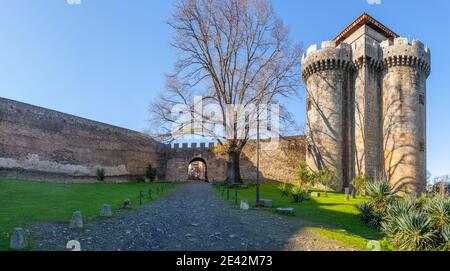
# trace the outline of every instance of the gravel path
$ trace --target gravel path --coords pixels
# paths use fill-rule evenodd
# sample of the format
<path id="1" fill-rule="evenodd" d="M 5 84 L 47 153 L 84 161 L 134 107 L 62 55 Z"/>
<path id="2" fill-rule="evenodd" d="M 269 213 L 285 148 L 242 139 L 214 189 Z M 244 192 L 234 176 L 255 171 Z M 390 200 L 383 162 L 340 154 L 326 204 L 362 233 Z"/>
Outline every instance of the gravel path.
<path id="1" fill-rule="evenodd" d="M 304 229 L 311 224 L 297 218 L 283 216 L 261 211 L 242 211 L 235 208 L 225 202 L 213 192 L 209 184 L 182 184 L 165 197 L 136 210 L 120 211 L 114 218 L 93 220 L 85 222 L 85 229 L 76 231 L 68 228 L 68 223 L 38 223 L 33 225 L 28 229 L 32 236 L 33 244 L 36 250 L 66 250 L 66 243 L 70 240 L 78 240 L 81 244 L 81 249 L 89 251 L 215 251 L 219 250 L 236 251 L 309 250 L 350 250 L 336 242 Z"/>

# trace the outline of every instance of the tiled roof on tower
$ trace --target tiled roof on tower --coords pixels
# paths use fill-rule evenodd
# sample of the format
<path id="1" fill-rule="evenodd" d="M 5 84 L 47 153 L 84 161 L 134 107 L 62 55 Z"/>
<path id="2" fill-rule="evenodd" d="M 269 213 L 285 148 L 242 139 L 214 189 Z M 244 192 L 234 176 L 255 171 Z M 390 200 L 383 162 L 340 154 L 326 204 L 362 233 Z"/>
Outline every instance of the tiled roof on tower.
<path id="1" fill-rule="evenodd" d="M 340 33 L 334 40 L 337 46 L 338 45 L 351 35 L 362 26 L 366 24 L 389 39 L 393 40 L 400 36 L 394 32 L 372 17 L 366 13 L 364 13 L 360 16 Z"/>

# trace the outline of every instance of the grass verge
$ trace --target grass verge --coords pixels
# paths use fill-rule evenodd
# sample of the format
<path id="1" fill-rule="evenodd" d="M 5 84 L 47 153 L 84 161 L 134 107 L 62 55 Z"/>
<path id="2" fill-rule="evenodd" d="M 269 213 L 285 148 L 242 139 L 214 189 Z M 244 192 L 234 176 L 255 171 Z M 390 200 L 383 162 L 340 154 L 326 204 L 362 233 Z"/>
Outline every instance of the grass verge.
<path id="1" fill-rule="evenodd" d="M 294 203 L 290 197 L 283 197 L 278 189 L 278 183 L 262 183 L 260 189 L 261 199 L 269 199 L 273 201 L 273 207 L 266 210 L 273 211 L 279 207 L 291 207 L 295 209 L 295 216 L 296 216 L 319 225 L 312 228 L 313 231 L 359 250 L 367 250 L 367 245 L 370 240 L 375 240 L 381 243 L 382 250 L 393 250 L 384 240 L 381 233 L 375 229 L 369 227 L 358 219 L 359 212 L 356 206 L 367 199 L 363 197 L 351 198 L 347 202 L 343 193 L 328 193 L 328 197 L 324 197 L 324 193 L 319 197 L 310 197 L 310 199 L 301 203 Z M 246 200 L 250 203 L 256 202 L 256 187 L 253 186 L 247 189 L 239 189 L 237 203 L 239 204 L 241 200 Z M 234 198 L 235 190 L 230 189 L 230 196 L 229 201 L 234 204 L 236 202 Z M 226 190 L 223 194 L 220 189 L 215 189 L 218 194 L 227 200 Z"/>
<path id="2" fill-rule="evenodd" d="M 81 211 L 85 221 L 99 217 L 100 210 L 103 204 L 109 204 L 113 211 L 117 210 L 122 207 L 124 199 L 130 199 L 134 207 L 139 206 L 139 191 L 144 191 L 143 205 L 150 201 L 148 194 L 150 188 L 152 191 L 152 201 L 163 196 L 176 186 L 176 184 L 150 183 L 100 184 L 66 184 L 44 183 L 27 181 L 5 180 L 0 180 L 0 251 L 9 249 L 9 236 L 15 227 L 25 227 L 31 223 L 36 222 L 69 222 L 74 211 Z M 164 187 L 163 192 L 157 193 L 161 187 Z"/>

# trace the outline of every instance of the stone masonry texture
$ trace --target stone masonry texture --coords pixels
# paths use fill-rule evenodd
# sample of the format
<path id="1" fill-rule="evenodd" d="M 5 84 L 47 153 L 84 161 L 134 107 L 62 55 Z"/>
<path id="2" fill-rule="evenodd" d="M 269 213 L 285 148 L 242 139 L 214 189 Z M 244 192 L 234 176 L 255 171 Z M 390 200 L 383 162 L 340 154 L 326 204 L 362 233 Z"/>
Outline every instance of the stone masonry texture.
<path id="1" fill-rule="evenodd" d="M 96 182 L 96 169 L 101 168 L 106 169 L 106 182 L 136 181 L 137 177 L 144 176 L 147 166 L 150 162 L 157 170 L 158 179 L 169 181 L 186 181 L 188 176 L 188 166 L 193 160 L 200 159 L 206 163 L 208 180 L 225 180 L 226 163 L 224 158 L 213 153 L 214 146 L 203 143 L 190 145 L 184 144 L 180 147 L 177 143 L 172 149 L 169 145 L 156 142 L 145 134 L 81 118 L 63 113 L 6 99 L 0 97 L 0 178 L 76 183 Z M 295 181 L 295 168 L 299 162 L 305 159 L 305 143 L 304 136 L 281 138 L 279 148 L 269 151 L 261 151 L 260 175 L 262 180 L 270 180 L 290 182 Z M 250 141 L 243 151 L 241 158 L 241 171 L 243 179 L 253 182 L 256 178 L 256 157 L 255 142 Z"/>
<path id="2" fill-rule="evenodd" d="M 339 190 L 349 186 L 353 177 L 364 175 L 377 179 L 387 179 L 397 191 L 422 192 L 426 184 L 426 82 L 431 70 L 431 57 L 430 50 L 417 40 L 410 42 L 405 38 L 400 37 L 366 14 L 363 14 L 334 40 L 323 42 L 321 48 L 313 44 L 302 58 L 302 74 L 307 87 L 307 151 L 306 160 L 309 166 L 315 170 L 326 168 L 333 170 L 340 179 Z"/>
<path id="3" fill-rule="evenodd" d="M 145 174 L 146 167 L 149 163 L 161 170 L 165 167 L 157 150 L 165 147 L 141 133 L 128 130 L 80 118 L 70 115 L 6 99 L 0 98 L 0 177 L 19 179 L 30 179 L 68 182 L 90 182 L 95 181 L 97 168 L 105 168 L 107 180 L 132 180 L 137 176 L 141 176 Z"/>

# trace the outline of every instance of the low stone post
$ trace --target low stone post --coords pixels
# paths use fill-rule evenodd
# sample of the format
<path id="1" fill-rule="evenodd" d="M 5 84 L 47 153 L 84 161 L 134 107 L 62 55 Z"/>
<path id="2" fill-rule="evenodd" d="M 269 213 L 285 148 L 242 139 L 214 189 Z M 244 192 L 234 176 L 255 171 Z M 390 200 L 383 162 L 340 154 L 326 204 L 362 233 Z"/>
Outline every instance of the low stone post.
<path id="1" fill-rule="evenodd" d="M 10 244 L 10 248 L 13 250 L 22 250 L 28 247 L 28 242 L 27 240 L 25 231 L 21 228 L 15 228 L 13 233 L 11 237 Z"/>
<path id="2" fill-rule="evenodd" d="M 69 227 L 72 229 L 82 229 L 83 227 L 83 223 L 81 211 L 78 211 L 74 212 L 71 220 L 70 223 Z"/>
<path id="3" fill-rule="evenodd" d="M 103 217 L 112 217 L 112 212 L 111 208 L 108 204 L 104 204 L 101 209 L 100 216 Z"/>
<path id="4" fill-rule="evenodd" d="M 245 200 L 241 200 L 240 209 L 243 210 L 249 210 L 249 203 Z"/>
<path id="5" fill-rule="evenodd" d="M 350 200 L 350 196 L 349 198 L 350 192 L 350 188 L 346 187 L 345 190 L 345 200 Z"/>

